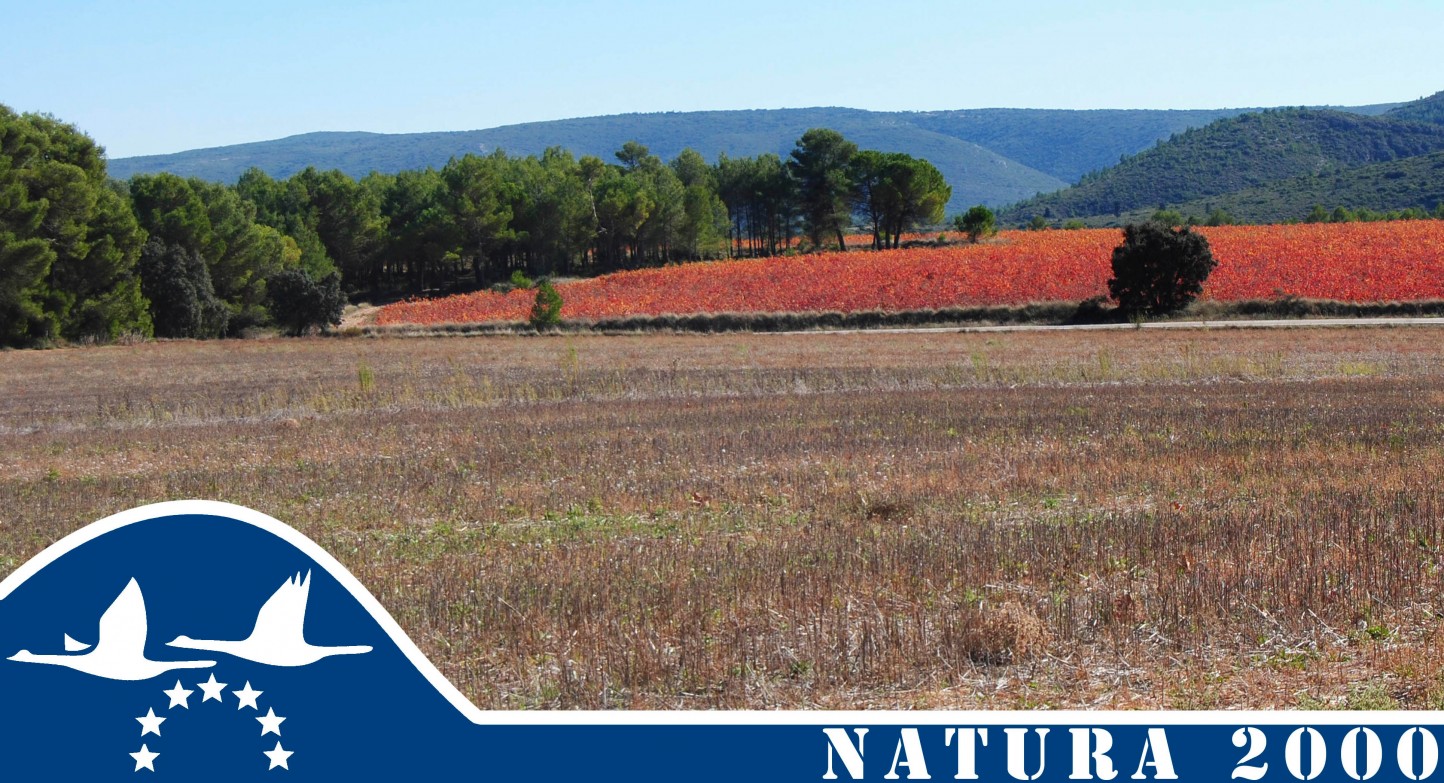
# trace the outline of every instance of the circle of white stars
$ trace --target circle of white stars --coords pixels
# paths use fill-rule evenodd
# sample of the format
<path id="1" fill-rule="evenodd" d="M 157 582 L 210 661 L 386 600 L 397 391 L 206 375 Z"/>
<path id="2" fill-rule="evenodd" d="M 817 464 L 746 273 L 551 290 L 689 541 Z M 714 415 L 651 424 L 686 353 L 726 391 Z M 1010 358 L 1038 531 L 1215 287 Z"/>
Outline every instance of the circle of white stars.
<path id="1" fill-rule="evenodd" d="M 269 761 L 268 770 L 281 769 L 289 770 L 289 760 L 295 751 L 284 749 L 281 740 L 281 725 L 287 718 L 276 714 L 274 708 L 268 705 L 266 715 L 260 715 L 259 699 L 264 692 L 254 689 L 250 681 L 246 681 L 243 687 L 229 691 L 236 698 L 237 710 L 252 709 L 258 713 L 255 719 L 261 724 L 260 736 L 275 735 L 277 739 L 274 749 L 260 751 Z M 162 754 L 158 751 L 151 751 L 144 740 L 149 735 L 161 738 L 161 726 L 169 717 L 156 715 L 154 708 L 148 708 L 146 715 L 134 718 L 140 723 L 142 743 L 139 751 L 127 754 L 135 761 L 134 771 L 148 770 L 154 772 L 156 760 Z M 217 681 L 213 671 L 207 681 L 194 684 L 201 693 L 200 705 L 212 701 L 223 705 L 227 703 L 225 695 L 228 683 Z M 161 691 L 168 699 L 167 710 L 181 709 L 190 710 L 190 699 L 197 691 L 186 688 L 178 678 L 173 688 Z"/>

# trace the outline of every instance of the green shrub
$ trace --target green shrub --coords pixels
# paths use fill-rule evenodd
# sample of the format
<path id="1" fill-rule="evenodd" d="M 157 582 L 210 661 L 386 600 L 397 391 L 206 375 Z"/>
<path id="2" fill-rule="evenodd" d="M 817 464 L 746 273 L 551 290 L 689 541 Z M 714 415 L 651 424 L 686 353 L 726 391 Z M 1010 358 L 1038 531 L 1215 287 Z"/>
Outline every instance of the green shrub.
<path id="1" fill-rule="evenodd" d="M 983 237 L 990 236 L 996 232 L 996 217 L 992 210 L 983 205 L 976 205 L 968 210 L 965 214 L 954 217 L 954 227 L 968 236 L 971 242 L 976 243 Z"/>
<path id="2" fill-rule="evenodd" d="M 530 278 L 521 270 L 514 270 L 511 275 L 509 281 L 512 289 L 532 289 L 535 285 L 535 281 Z"/>
<path id="3" fill-rule="evenodd" d="M 535 328 L 539 329 L 555 327 L 560 324 L 560 314 L 563 302 L 562 298 L 549 281 L 543 280 L 536 288 L 536 297 L 529 316 L 529 323 Z"/>

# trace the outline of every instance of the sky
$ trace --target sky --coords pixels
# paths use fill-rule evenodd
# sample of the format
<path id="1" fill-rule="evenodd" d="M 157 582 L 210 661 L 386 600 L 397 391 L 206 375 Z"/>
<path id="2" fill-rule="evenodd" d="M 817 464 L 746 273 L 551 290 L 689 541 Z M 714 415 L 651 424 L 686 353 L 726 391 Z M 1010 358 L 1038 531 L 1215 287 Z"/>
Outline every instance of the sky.
<path id="1" fill-rule="evenodd" d="M 9 4 L 0 41 L 0 103 L 18 111 L 50 113 L 90 134 L 115 158 L 273 139 L 313 131 L 423 132 L 479 129 L 533 121 L 636 112 L 836 106 L 887 111 L 980 108 L 1206 108 L 1368 104 L 1407 101 L 1443 90 L 1444 1 L 1428 0 L 1361 2 L 1238 0 L 1155 2 L 946 2 L 942 0 L 766 0 L 639 0 L 602 3 L 549 0 L 511 2 L 320 0 L 46 1 Z"/>

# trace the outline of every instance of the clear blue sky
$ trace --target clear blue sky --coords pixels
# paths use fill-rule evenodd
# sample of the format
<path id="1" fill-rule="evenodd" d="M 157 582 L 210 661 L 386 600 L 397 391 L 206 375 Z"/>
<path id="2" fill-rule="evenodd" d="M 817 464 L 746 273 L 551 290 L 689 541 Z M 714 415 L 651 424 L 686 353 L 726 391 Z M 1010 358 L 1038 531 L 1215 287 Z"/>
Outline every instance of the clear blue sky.
<path id="1" fill-rule="evenodd" d="M 46 111 L 87 131 L 116 158 L 262 140 L 317 130 L 396 132 L 476 129 L 523 122 L 629 112 L 828 106 L 897 110 L 997 107 L 1070 108 L 1177 108 L 1380 103 L 1414 99 L 1444 89 L 1444 1 L 1426 0 L 1363 2 L 1228 0 L 1205 2 L 1008 2 L 748 0 L 641 0 L 605 3 L 541 0 L 500 3 L 423 0 L 389 3 L 352 0 L 213 2 L 35 0 L 9 4 L 0 41 L 0 102 L 19 111 Z"/>

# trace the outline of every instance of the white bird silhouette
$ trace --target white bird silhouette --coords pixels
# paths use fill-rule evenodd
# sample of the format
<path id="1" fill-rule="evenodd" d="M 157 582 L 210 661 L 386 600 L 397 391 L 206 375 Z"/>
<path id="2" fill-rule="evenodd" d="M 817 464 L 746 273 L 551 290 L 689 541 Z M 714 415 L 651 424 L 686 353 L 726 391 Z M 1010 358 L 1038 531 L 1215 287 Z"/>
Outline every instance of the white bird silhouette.
<path id="1" fill-rule="evenodd" d="M 100 617 L 98 640 L 90 651 L 83 654 L 53 655 L 38 655 L 22 649 L 8 659 L 12 661 L 63 666 L 106 679 L 136 681 L 149 679 L 171 670 L 183 668 L 207 668 L 215 666 L 215 661 L 154 661 L 146 658 L 144 650 L 148 631 L 147 615 L 142 592 L 133 577 L 119 595 Z M 69 650 L 75 645 L 67 634 L 65 647 Z"/>
<path id="2" fill-rule="evenodd" d="M 304 640 L 303 629 L 311 577 L 309 570 L 303 580 L 298 572 L 294 578 L 288 578 L 260 609 L 252 632 L 246 639 L 238 641 L 210 640 L 195 640 L 183 635 L 170 642 L 169 646 L 225 653 L 263 664 L 286 667 L 304 666 L 330 656 L 368 653 L 373 649 L 369 646 L 347 646 L 325 647 L 311 645 Z"/>

